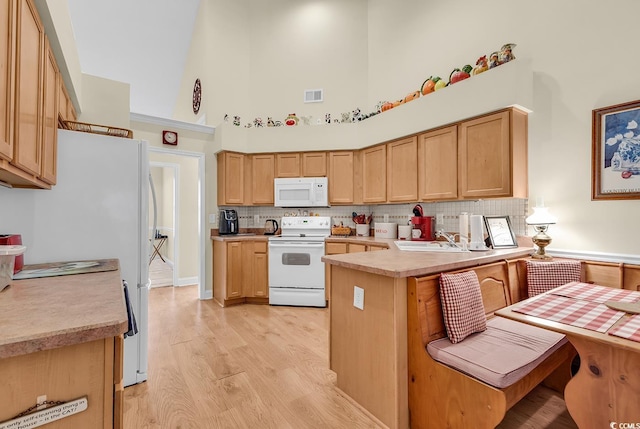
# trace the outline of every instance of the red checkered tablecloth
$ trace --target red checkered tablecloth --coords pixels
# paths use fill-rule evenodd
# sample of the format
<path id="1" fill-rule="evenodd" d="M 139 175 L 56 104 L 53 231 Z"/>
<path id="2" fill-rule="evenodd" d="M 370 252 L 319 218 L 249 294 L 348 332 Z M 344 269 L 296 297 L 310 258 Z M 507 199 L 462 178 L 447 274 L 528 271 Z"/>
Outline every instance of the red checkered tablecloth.
<path id="1" fill-rule="evenodd" d="M 539 317 L 544 319 L 604 333 L 626 313 L 612 309 L 601 303 L 574 299 L 549 293 L 549 294 L 540 295 L 525 303 L 513 308 L 513 311 L 532 316 Z"/>
<path id="2" fill-rule="evenodd" d="M 632 340 L 640 343 L 640 315 L 635 315 L 630 317 L 614 328 L 608 333 L 612 335 Z"/>
<path id="3" fill-rule="evenodd" d="M 575 282 L 571 282 L 550 291 L 550 294 L 586 301 L 599 303 L 603 303 L 609 300 L 632 303 L 640 300 L 640 292 L 621 289 L 617 289 L 608 287 L 585 283 Z"/>

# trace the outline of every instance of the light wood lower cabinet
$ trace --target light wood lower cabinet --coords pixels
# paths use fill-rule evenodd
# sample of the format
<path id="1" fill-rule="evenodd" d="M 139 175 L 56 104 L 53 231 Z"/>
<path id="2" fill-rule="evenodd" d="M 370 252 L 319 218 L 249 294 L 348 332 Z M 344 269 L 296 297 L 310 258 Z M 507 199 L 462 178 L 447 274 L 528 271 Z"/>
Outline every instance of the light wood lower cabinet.
<path id="1" fill-rule="evenodd" d="M 123 386 L 122 382 L 123 364 L 123 338 L 119 336 L 12 357 L 0 360 L 0 378 L 4 384 L 0 391 L 0 421 L 8 420 L 33 406 L 39 396 L 46 395 L 46 400 L 67 402 L 87 396 L 88 406 L 86 410 L 47 424 L 46 429 L 79 428 L 114 428 L 119 429 L 123 427 Z"/>
<path id="2" fill-rule="evenodd" d="M 339 242 L 327 242 L 325 245 L 325 255 L 332 255 L 348 253 L 356 253 L 361 252 L 383 250 L 388 249 L 388 245 L 380 245 L 367 243 Z M 331 280 L 329 264 L 325 264 L 325 295 L 327 302 L 330 298 Z"/>
<path id="3" fill-rule="evenodd" d="M 268 257 L 267 242 L 263 240 L 248 240 L 228 241 L 213 240 L 213 290 L 214 300 L 222 306 L 247 302 L 268 302 Z"/>

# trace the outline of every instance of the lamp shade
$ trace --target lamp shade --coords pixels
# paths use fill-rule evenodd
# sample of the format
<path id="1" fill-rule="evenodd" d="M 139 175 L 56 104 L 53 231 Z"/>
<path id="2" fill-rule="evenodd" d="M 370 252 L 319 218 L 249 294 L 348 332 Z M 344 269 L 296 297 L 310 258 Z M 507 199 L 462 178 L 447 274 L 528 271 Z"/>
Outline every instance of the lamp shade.
<path id="1" fill-rule="evenodd" d="M 533 207 L 534 213 L 526 218 L 526 223 L 530 225 L 545 225 L 554 224 L 557 222 L 557 218 L 551 215 L 548 211 L 548 207 Z"/>

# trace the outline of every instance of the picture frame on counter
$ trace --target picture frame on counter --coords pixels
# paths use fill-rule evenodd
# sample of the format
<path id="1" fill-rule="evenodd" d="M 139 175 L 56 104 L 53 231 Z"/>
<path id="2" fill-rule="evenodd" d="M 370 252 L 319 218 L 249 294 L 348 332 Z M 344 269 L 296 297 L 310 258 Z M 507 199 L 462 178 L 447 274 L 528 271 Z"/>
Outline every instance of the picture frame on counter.
<path id="1" fill-rule="evenodd" d="M 513 248 L 518 247 L 517 240 L 510 222 L 509 216 L 484 216 L 484 221 L 493 249 L 504 248 Z"/>
<path id="2" fill-rule="evenodd" d="M 640 199 L 640 100 L 596 109 L 592 111 L 592 200 L 607 200 Z"/>

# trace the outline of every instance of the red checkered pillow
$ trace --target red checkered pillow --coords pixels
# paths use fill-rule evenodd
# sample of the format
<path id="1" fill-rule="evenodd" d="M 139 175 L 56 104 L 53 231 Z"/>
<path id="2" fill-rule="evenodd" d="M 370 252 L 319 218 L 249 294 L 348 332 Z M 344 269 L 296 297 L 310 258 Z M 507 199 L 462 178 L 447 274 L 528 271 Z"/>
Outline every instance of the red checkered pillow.
<path id="1" fill-rule="evenodd" d="M 531 297 L 545 292 L 570 282 L 580 281 L 581 265 L 581 261 L 563 261 L 543 262 L 526 260 L 527 270 L 528 295 Z"/>
<path id="2" fill-rule="evenodd" d="M 463 340 L 472 333 L 479 332 L 486 330 L 486 319 L 479 282 L 476 274 L 473 270 L 461 273 L 453 274 L 442 273 L 440 277 L 440 294 L 445 324 L 449 339 L 454 344 Z"/>

